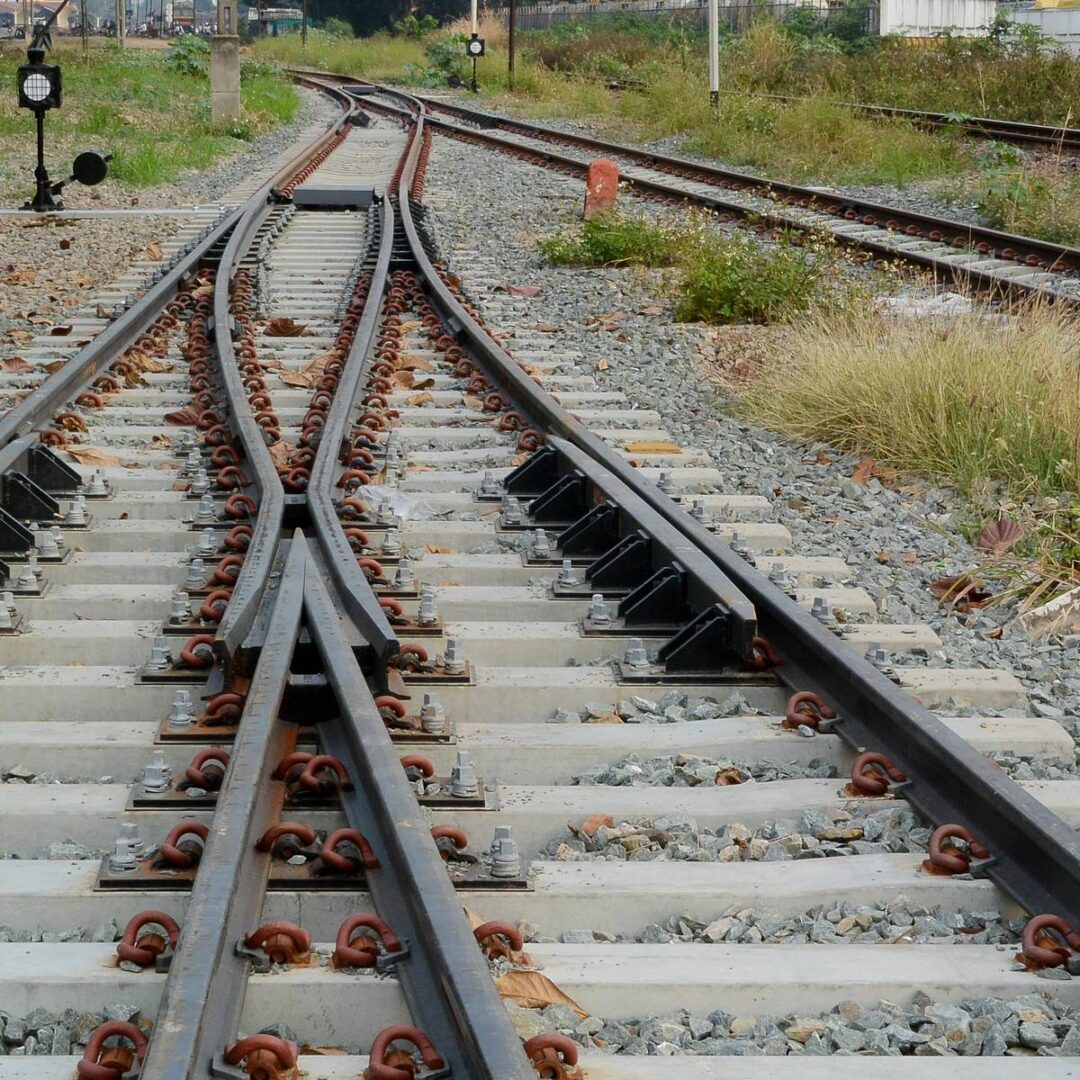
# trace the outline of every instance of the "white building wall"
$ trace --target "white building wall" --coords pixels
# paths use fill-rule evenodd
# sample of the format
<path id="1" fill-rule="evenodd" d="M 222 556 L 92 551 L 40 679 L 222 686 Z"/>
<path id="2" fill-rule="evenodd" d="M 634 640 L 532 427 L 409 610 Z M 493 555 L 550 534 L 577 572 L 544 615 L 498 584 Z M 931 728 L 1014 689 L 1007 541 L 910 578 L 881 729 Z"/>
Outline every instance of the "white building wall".
<path id="1" fill-rule="evenodd" d="M 1035 26 L 1043 35 L 1056 40 L 1074 54 L 1080 56 L 1080 8 L 1035 9 L 1029 4 L 1001 4 L 1000 8 L 1010 19 Z"/>
<path id="2" fill-rule="evenodd" d="M 931 37 L 947 32 L 961 35 L 978 33 L 993 21 L 998 6 L 996 0 L 880 0 L 880 33 L 916 37 Z"/>

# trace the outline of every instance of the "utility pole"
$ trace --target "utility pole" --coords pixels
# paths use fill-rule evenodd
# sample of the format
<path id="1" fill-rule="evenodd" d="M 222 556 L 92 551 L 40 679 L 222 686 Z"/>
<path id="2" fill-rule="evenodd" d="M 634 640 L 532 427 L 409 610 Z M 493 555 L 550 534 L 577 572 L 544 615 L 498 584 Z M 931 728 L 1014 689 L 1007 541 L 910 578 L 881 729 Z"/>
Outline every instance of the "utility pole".
<path id="1" fill-rule="evenodd" d="M 306 48 L 308 29 L 308 0 L 303 0 L 302 9 L 302 35 L 301 33 L 302 47 Z"/>
<path id="2" fill-rule="evenodd" d="M 709 0 L 708 11 L 708 39 L 710 83 L 710 102 L 714 107 L 718 107 L 719 97 L 719 26 L 718 0 Z"/>
<path id="3" fill-rule="evenodd" d="M 115 0 L 115 17 L 116 37 L 118 45 L 123 46 L 126 32 L 126 0 Z"/>
<path id="4" fill-rule="evenodd" d="M 80 5 L 81 34 L 84 56 L 88 51 L 89 43 L 88 5 L 87 0 L 81 0 Z"/>
<path id="5" fill-rule="evenodd" d="M 517 0 L 509 0 L 508 58 L 508 87 L 512 90 L 514 86 L 516 40 Z"/>

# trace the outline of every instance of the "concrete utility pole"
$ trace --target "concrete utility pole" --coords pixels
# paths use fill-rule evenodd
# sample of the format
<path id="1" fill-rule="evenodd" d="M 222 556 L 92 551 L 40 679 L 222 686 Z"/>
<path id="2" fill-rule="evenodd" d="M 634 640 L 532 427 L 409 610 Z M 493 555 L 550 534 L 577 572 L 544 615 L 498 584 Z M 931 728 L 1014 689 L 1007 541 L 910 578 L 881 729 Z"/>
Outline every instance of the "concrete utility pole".
<path id="1" fill-rule="evenodd" d="M 123 46 L 126 33 L 126 0 L 115 0 L 115 15 L 116 37 L 118 45 Z"/>
<path id="2" fill-rule="evenodd" d="M 81 0 L 80 5 L 81 36 L 82 42 L 82 46 L 84 54 L 88 53 L 89 43 L 88 7 L 87 0 Z"/>
<path id="3" fill-rule="evenodd" d="M 213 38 L 210 71 L 212 124 L 222 124 L 234 122 L 240 118 L 240 67 L 239 38 L 237 33 L 235 0 L 218 0 L 218 13 L 217 32 Z"/>
<path id="4" fill-rule="evenodd" d="M 302 47 L 306 48 L 308 29 L 308 0 L 303 0 L 302 9 L 303 14 L 302 19 L 302 34 L 301 32 Z"/>
<path id="5" fill-rule="evenodd" d="M 509 0 L 508 56 L 508 87 L 513 90 L 515 69 L 516 33 L 517 0 Z"/>
<path id="6" fill-rule="evenodd" d="M 709 0 L 708 11 L 708 35 L 710 82 L 710 102 L 714 107 L 718 105 L 719 97 L 719 25 L 718 0 Z"/>

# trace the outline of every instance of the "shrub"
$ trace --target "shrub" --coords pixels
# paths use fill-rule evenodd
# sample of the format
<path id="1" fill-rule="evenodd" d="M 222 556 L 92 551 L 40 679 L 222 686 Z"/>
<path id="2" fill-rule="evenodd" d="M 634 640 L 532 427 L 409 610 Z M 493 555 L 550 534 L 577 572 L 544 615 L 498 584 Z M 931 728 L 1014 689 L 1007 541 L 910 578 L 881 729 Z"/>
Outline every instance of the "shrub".
<path id="1" fill-rule="evenodd" d="M 677 236 L 643 219 L 625 218 L 613 212 L 596 216 L 585 222 L 578 233 L 562 233 L 542 240 L 538 246 L 552 263 L 595 267 L 637 265 L 648 266 L 668 266 L 675 261 L 678 245 Z"/>
<path id="2" fill-rule="evenodd" d="M 355 37 L 355 32 L 351 23 L 347 20 L 336 17 L 328 17 L 323 24 L 323 30 L 328 36 L 338 39 L 351 39 Z"/>
<path id="3" fill-rule="evenodd" d="M 715 243 L 701 244 L 687 262 L 679 285 L 676 318 L 680 321 L 703 321 L 711 323 L 767 323 L 788 320 L 794 315 L 808 310 L 822 295 L 822 272 L 829 259 L 818 257 L 784 239 L 777 245 L 766 246 L 745 233 L 736 233 Z"/>

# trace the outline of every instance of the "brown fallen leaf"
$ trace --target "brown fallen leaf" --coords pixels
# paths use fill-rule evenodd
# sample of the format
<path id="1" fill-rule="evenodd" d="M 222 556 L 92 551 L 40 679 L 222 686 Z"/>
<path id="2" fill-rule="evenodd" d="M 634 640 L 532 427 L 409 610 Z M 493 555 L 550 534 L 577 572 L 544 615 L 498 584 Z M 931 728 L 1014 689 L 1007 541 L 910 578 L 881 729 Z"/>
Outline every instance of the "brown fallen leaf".
<path id="1" fill-rule="evenodd" d="M 6 332 L 6 336 L 8 340 L 16 344 L 28 344 L 33 341 L 34 336 L 31 332 L 19 329 L 14 329 Z"/>
<path id="2" fill-rule="evenodd" d="M 727 767 L 719 770 L 716 774 L 714 780 L 715 785 L 720 786 L 729 786 L 738 785 L 743 783 L 743 776 L 739 769 L 734 767 Z"/>
<path id="3" fill-rule="evenodd" d="M 146 257 L 152 261 L 162 261 L 164 257 L 163 248 L 156 242 L 151 242 L 145 250 Z"/>
<path id="4" fill-rule="evenodd" d="M 896 553 L 890 550 L 883 550 L 877 554 L 876 559 L 882 565 L 889 563 Z"/>
<path id="5" fill-rule="evenodd" d="M 33 370 L 33 366 L 20 356 L 11 356 L 4 359 L 0 365 L 3 371 L 9 373 L 22 373 Z"/>
<path id="6" fill-rule="evenodd" d="M 865 486 L 873 476 L 875 467 L 877 463 L 874 458 L 868 456 L 862 458 L 855 467 L 850 478 L 858 485 Z"/>
<path id="7" fill-rule="evenodd" d="M 197 414 L 191 409 L 186 408 L 165 414 L 164 418 L 164 423 L 171 426 L 194 426 L 197 422 Z"/>
<path id="8" fill-rule="evenodd" d="M 59 242 L 59 248 L 62 250 L 69 250 L 71 246 L 71 240 L 66 238 L 62 238 Z"/>
<path id="9" fill-rule="evenodd" d="M 269 446 L 269 453 L 276 469 L 282 469 L 288 464 L 289 446 L 284 440 L 278 440 Z"/>
<path id="10" fill-rule="evenodd" d="M 58 325 L 52 327 L 49 332 L 50 336 L 68 336 L 72 331 L 73 327 L 70 325 Z"/>
<path id="11" fill-rule="evenodd" d="M 410 320 L 401 324 L 400 329 L 402 337 L 420 328 L 423 324 L 421 320 Z"/>
<path id="12" fill-rule="evenodd" d="M 310 377 L 300 372 L 278 372 L 279 379 L 287 386 L 299 388 L 310 388 L 314 382 Z"/>
<path id="13" fill-rule="evenodd" d="M 141 359 L 139 365 L 143 371 L 150 373 L 166 373 L 174 370 L 174 365 L 159 360 L 148 355 Z"/>
<path id="14" fill-rule="evenodd" d="M 591 838 L 601 826 L 610 828 L 614 826 L 614 820 L 611 814 L 599 813 L 591 816 L 581 823 L 577 830 L 582 833 Z"/>
<path id="15" fill-rule="evenodd" d="M 397 370 L 408 371 L 426 371 L 430 372 L 434 370 L 433 364 L 424 358 L 407 355 L 399 356 L 394 360 L 394 365 Z"/>
<path id="16" fill-rule="evenodd" d="M 555 333 L 560 331 L 561 327 L 551 323 L 543 322 L 536 324 L 535 328 L 538 332 L 545 333 Z"/>
<path id="17" fill-rule="evenodd" d="M 413 407 L 421 407 L 434 401 L 433 394 L 426 392 L 414 394 L 406 398 L 406 405 Z"/>
<path id="18" fill-rule="evenodd" d="M 462 397 L 462 403 L 469 408 L 479 410 L 483 408 L 483 400 L 473 395 L 463 394 Z"/>
<path id="19" fill-rule="evenodd" d="M 92 279 L 85 277 L 77 277 L 75 283 L 78 288 L 89 288 L 93 283 Z"/>
<path id="20" fill-rule="evenodd" d="M 531 298 L 540 294 L 541 290 L 540 286 L 521 286 L 512 285 L 504 287 L 507 295 L 526 298 Z"/>
<path id="21" fill-rule="evenodd" d="M 457 553 L 457 549 L 437 544 L 429 544 L 425 546 L 425 551 L 430 554 L 442 554 L 451 555 Z"/>
<path id="22" fill-rule="evenodd" d="M 298 323 L 290 317 L 280 317 L 269 320 L 265 328 L 264 335 L 270 337 L 293 337 L 302 336 L 307 328 L 306 324 Z"/>
<path id="23" fill-rule="evenodd" d="M 397 370 L 390 377 L 391 386 L 396 389 L 410 389 L 414 386 L 415 378 L 411 371 L 405 370 Z"/>
<path id="24" fill-rule="evenodd" d="M 105 451 L 92 447 L 65 447 L 65 452 L 76 461 L 82 464 L 102 466 L 119 466 L 121 459 Z"/>
<path id="25" fill-rule="evenodd" d="M 607 371 L 610 367 L 610 362 L 602 358 L 596 362 L 596 369 L 599 371 Z"/>
<path id="26" fill-rule="evenodd" d="M 43 369 L 46 373 L 51 374 L 59 370 L 65 366 L 67 362 L 66 360 L 55 360 L 43 365 Z"/>
<path id="27" fill-rule="evenodd" d="M 172 446 L 172 440 L 167 436 L 160 434 L 154 434 L 151 439 L 151 442 L 153 446 L 161 448 L 167 448 Z"/>
<path id="28" fill-rule="evenodd" d="M 664 311 L 663 307 L 656 305 L 649 305 L 638 310 L 636 314 L 647 316 L 657 316 L 662 315 Z"/>
<path id="29" fill-rule="evenodd" d="M 432 388 L 435 384 L 435 379 L 428 377 L 430 378 L 425 378 L 418 381 L 414 384 L 414 389 L 423 390 Z"/>
<path id="30" fill-rule="evenodd" d="M 512 456 L 508 463 L 508 467 L 515 468 L 523 464 L 527 459 L 528 461 L 530 455 L 527 453 L 522 453 Z"/>
<path id="31" fill-rule="evenodd" d="M 1024 536 L 1023 530 L 1016 522 L 1004 517 L 999 517 L 996 521 L 989 524 L 982 529 L 977 540 L 978 547 L 994 556 L 1000 556 L 1006 552 Z"/>
<path id="32" fill-rule="evenodd" d="M 14 272 L 4 279 L 4 284 L 11 285 L 31 284 L 35 282 L 37 278 L 38 271 L 31 269 Z"/>
<path id="33" fill-rule="evenodd" d="M 929 590 L 943 603 L 949 603 L 961 614 L 969 610 L 983 607 L 992 599 L 992 595 L 983 588 L 984 583 L 968 573 L 941 578 L 929 584 Z"/>
<path id="34" fill-rule="evenodd" d="M 583 1019 L 590 1015 L 572 999 L 557 987 L 551 979 L 539 972 L 514 970 L 506 973 L 495 980 L 495 985 L 500 995 L 523 1008 L 543 1008 L 552 1004 L 561 1004 L 569 1006 Z"/>
<path id="35" fill-rule="evenodd" d="M 823 450 L 818 450 L 815 456 L 815 463 L 822 465 L 829 465 L 833 463 L 833 459 Z"/>
<path id="36" fill-rule="evenodd" d="M 682 449 L 672 442 L 648 440 L 625 443 L 623 449 L 632 453 L 655 454 L 682 454 Z"/>
<path id="37" fill-rule="evenodd" d="M 306 1056 L 346 1056 L 347 1052 L 343 1047 L 327 1046 L 312 1046 L 308 1044 L 304 1044 L 299 1051 Z"/>

